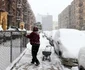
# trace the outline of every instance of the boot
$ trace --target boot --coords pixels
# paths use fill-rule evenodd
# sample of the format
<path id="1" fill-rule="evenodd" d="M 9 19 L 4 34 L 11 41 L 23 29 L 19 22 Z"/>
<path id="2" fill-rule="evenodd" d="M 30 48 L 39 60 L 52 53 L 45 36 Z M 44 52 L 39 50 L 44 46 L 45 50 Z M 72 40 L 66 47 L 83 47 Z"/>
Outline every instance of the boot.
<path id="1" fill-rule="evenodd" d="M 36 63 L 32 61 L 31 64 L 32 64 Z"/>
<path id="2" fill-rule="evenodd" d="M 41 63 L 39 62 L 35 64 L 37 66 Z"/>

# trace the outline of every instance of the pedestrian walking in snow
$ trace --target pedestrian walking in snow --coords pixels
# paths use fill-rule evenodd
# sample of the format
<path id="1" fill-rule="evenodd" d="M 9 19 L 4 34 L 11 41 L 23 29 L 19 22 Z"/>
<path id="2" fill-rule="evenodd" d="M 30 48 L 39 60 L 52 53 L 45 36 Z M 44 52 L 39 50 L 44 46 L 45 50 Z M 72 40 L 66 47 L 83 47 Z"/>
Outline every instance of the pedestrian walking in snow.
<path id="1" fill-rule="evenodd" d="M 40 63 L 38 59 L 37 58 L 37 54 L 39 49 L 40 43 L 40 37 L 38 32 L 38 28 L 36 27 L 34 27 L 33 30 L 33 32 L 32 32 L 28 35 L 25 36 L 30 39 L 30 43 L 32 46 L 31 52 L 32 54 L 32 59 L 31 63 L 34 64 L 35 62 L 37 67 Z"/>

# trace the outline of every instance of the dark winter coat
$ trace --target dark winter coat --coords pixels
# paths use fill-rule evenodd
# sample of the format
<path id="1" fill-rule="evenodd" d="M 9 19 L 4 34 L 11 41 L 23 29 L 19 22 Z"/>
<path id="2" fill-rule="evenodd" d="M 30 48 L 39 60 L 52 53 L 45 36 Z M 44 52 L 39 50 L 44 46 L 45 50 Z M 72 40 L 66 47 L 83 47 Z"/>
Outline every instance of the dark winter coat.
<path id="1" fill-rule="evenodd" d="M 38 33 L 33 31 L 33 32 L 29 34 L 31 35 L 26 35 L 28 36 L 26 37 L 30 39 L 30 43 L 31 45 L 34 44 L 40 44 L 40 37 Z"/>

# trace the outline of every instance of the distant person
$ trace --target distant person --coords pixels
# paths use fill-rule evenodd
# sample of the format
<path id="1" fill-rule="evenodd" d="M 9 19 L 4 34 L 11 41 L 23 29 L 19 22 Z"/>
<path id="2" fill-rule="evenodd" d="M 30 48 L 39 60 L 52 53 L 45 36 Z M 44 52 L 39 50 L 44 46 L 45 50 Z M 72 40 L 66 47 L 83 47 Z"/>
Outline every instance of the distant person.
<path id="1" fill-rule="evenodd" d="M 32 31 L 29 35 L 25 36 L 30 39 L 30 43 L 32 46 L 32 51 L 31 49 L 32 56 L 32 60 L 31 62 L 32 64 L 37 63 L 34 65 L 38 66 L 40 63 L 38 59 L 37 60 L 37 55 L 40 45 L 40 37 L 38 32 L 38 28 L 36 27 L 33 28 L 33 33 Z"/>

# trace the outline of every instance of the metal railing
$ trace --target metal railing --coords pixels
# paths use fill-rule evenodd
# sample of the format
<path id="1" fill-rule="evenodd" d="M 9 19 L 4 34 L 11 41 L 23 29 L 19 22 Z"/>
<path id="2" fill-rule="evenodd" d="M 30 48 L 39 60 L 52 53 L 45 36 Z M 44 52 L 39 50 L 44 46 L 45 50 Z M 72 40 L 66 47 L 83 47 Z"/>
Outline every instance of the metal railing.
<path id="1" fill-rule="evenodd" d="M 17 58 L 23 51 L 26 47 L 27 42 L 27 38 L 24 37 L 24 33 L 27 33 L 24 31 L 17 31 L 19 32 L 15 31 L 0 31 L 0 70 L 5 70 L 7 66 Z"/>

